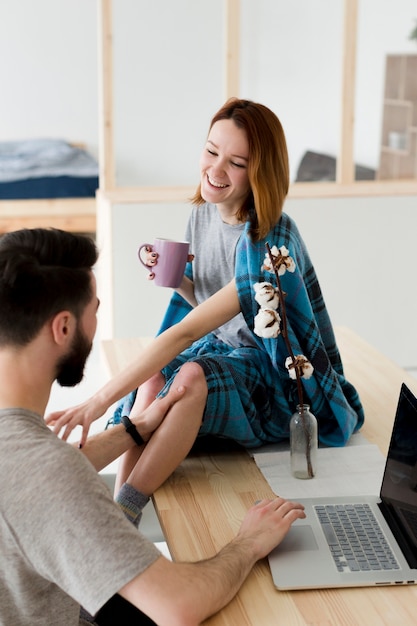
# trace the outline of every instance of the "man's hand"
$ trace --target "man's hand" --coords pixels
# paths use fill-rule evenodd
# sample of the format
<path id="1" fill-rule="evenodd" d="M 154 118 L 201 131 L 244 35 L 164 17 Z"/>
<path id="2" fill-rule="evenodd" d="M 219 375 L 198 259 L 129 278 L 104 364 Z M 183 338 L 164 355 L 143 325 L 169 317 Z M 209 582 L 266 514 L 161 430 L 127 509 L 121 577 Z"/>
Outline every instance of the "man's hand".
<path id="1" fill-rule="evenodd" d="M 257 560 L 266 556 L 281 542 L 289 530 L 293 522 L 298 519 L 303 519 L 306 517 L 303 505 L 295 502 L 288 501 L 280 497 L 278 497 L 273 500 L 263 500 L 255 504 L 246 514 L 236 538 L 238 541 L 248 539 L 251 543 L 255 558 Z"/>
<path id="2" fill-rule="evenodd" d="M 218 554 L 205 560 L 192 563 L 172 562 L 162 558 L 158 559 L 143 572 L 123 587 L 119 592 L 126 599 L 143 610 L 157 623 L 200 624 L 207 618 L 223 608 L 236 594 L 257 561 L 265 556 L 282 541 L 294 521 L 306 517 L 302 505 L 279 498 L 260 501 L 247 512 L 236 538 L 222 548 Z M 161 587 L 164 591 L 164 602 L 161 602 Z"/>
<path id="3" fill-rule="evenodd" d="M 136 427 L 139 433 L 146 443 L 148 441 L 153 433 L 160 425 L 166 417 L 172 406 L 184 396 L 185 392 L 185 387 L 182 385 L 174 389 L 172 385 L 165 396 L 156 398 L 148 407 L 137 414 L 132 410 L 129 417 Z"/>
<path id="4" fill-rule="evenodd" d="M 99 406 L 93 397 L 83 403 L 67 409 L 50 413 L 45 419 L 46 424 L 53 427 L 54 434 L 59 435 L 62 429 L 64 430 L 61 436 L 63 440 L 67 440 L 73 429 L 78 425 L 82 425 L 82 435 L 79 443 L 81 448 L 85 444 L 91 423 L 103 415 L 105 411 Z"/>
<path id="5" fill-rule="evenodd" d="M 63 427 L 62 439 L 67 440 L 73 429 L 78 425 L 82 425 L 82 435 L 78 445 L 82 448 L 85 445 L 91 423 L 105 413 L 98 405 L 97 401 L 93 397 L 83 403 L 65 410 L 55 412 L 48 415 L 45 420 L 46 424 L 53 427 L 55 434 L 59 435 Z M 169 391 L 164 397 L 158 398 L 151 403 L 149 407 L 135 416 L 131 414 L 131 420 L 136 426 L 144 441 L 147 441 L 165 418 L 172 405 L 181 399 L 185 393 L 185 386 L 180 386 L 176 388 L 171 387 Z"/>
<path id="6" fill-rule="evenodd" d="M 100 471 L 129 449 L 137 447 L 132 437 L 126 433 L 124 427 L 119 425 L 115 428 L 108 429 L 89 437 L 81 450 L 99 472 Z M 150 406 L 141 413 L 133 423 L 138 427 L 140 416 L 141 422 L 141 427 L 138 431 L 146 442 L 149 439 L 152 433 L 164 419 L 167 415 L 171 407 L 184 396 L 186 389 L 184 385 L 178 386 L 172 385 L 166 396 L 155 400 Z M 138 447 L 139 454 L 141 451 Z"/>

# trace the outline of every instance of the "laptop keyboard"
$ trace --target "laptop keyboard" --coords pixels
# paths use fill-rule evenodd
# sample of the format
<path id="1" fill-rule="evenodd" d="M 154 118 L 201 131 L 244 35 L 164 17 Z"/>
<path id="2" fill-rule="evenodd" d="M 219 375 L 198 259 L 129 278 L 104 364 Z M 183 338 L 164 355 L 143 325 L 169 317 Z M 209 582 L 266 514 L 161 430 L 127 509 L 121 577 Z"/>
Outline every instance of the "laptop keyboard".
<path id="1" fill-rule="evenodd" d="M 322 527 L 337 568 L 338 572 L 348 572 L 386 570 L 394 570 L 399 569 L 399 565 L 369 505 L 363 504 L 343 504 L 335 505 L 314 506 L 315 510 Z"/>

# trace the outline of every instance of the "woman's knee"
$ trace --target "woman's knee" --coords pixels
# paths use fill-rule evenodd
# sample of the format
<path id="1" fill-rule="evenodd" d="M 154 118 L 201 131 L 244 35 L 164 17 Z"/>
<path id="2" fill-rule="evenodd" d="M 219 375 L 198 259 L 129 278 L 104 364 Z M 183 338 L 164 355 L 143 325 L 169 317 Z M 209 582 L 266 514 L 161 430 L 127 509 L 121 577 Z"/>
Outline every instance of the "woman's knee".
<path id="1" fill-rule="evenodd" d="M 176 376 L 176 383 L 184 384 L 192 393 L 193 391 L 207 395 L 207 384 L 205 374 L 201 366 L 195 362 L 189 362 L 182 365 Z"/>

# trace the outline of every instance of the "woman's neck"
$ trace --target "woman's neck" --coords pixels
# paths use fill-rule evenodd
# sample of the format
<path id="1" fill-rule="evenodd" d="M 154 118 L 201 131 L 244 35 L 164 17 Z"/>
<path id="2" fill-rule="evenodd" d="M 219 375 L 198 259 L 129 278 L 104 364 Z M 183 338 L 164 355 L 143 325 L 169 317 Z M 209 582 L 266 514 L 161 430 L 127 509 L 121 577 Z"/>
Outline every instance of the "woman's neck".
<path id="1" fill-rule="evenodd" d="M 216 205 L 222 222 L 231 225 L 237 225 L 243 223 L 241 219 L 240 220 L 238 216 L 239 212 L 239 207 L 227 207 L 223 205 Z"/>

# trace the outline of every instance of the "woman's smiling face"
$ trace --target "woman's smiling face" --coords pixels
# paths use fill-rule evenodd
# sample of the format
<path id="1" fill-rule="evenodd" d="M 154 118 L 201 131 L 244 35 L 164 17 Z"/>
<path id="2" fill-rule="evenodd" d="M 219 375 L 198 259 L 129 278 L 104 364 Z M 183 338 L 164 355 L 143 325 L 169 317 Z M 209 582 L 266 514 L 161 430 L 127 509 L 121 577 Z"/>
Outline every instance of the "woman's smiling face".
<path id="1" fill-rule="evenodd" d="M 229 212 L 236 213 L 242 206 L 250 191 L 250 186 L 248 176 L 249 147 L 246 132 L 242 129 L 237 127 L 232 119 L 224 119 L 216 122 L 211 129 L 204 149 L 200 159 L 201 185 L 201 194 L 205 201 L 220 205 Z"/>

